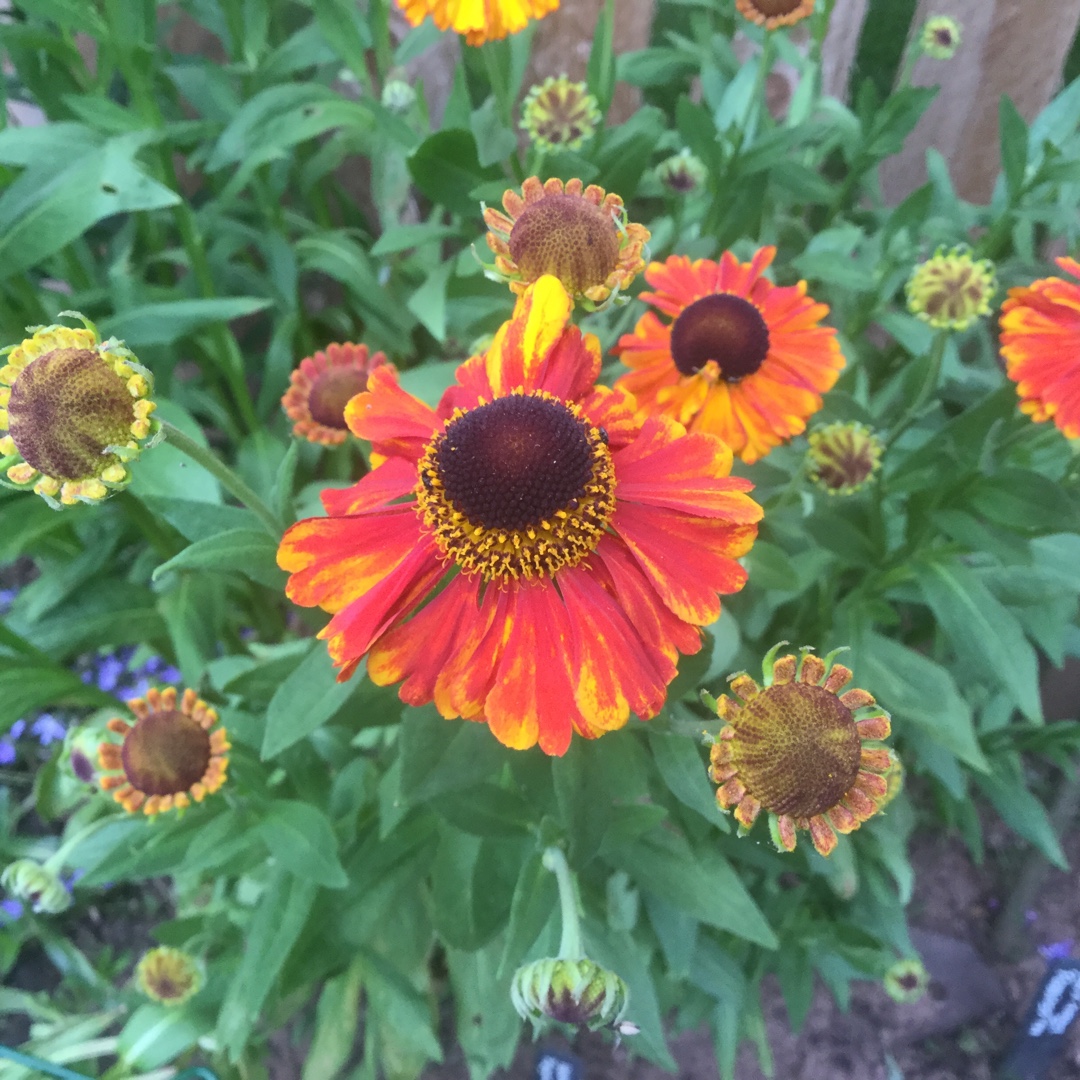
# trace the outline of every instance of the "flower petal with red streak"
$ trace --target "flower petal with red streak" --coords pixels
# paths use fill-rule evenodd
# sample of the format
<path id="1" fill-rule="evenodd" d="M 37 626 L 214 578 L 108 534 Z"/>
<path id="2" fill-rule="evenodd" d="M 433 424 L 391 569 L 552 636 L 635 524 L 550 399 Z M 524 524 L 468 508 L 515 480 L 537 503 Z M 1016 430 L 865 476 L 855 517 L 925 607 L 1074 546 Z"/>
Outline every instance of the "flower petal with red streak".
<path id="1" fill-rule="evenodd" d="M 431 438 L 441 424 L 436 412 L 400 387 L 395 372 L 386 365 L 372 372 L 368 380 L 368 390 L 350 399 L 345 411 L 345 420 L 350 429 L 357 437 L 369 440 L 377 453 L 387 456 L 399 455 L 418 462 Z"/>
<path id="2" fill-rule="evenodd" d="M 412 492 L 418 483 L 417 466 L 406 458 L 394 457 L 387 460 L 362 478 L 357 484 L 345 489 L 326 488 L 320 496 L 327 513 L 337 517 L 369 511 L 383 506 Z"/>

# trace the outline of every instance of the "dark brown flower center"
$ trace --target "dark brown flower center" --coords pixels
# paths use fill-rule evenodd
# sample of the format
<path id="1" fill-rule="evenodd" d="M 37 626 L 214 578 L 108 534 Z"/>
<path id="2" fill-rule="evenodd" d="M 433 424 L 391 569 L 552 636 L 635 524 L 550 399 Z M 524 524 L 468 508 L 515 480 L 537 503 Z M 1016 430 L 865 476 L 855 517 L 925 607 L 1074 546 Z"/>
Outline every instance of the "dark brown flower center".
<path id="1" fill-rule="evenodd" d="M 173 795 L 186 792 L 205 775 L 211 757 L 210 736 L 197 722 L 178 710 L 151 713 L 137 722 L 122 743 L 122 769 L 132 786 L 147 795 Z"/>
<path id="2" fill-rule="evenodd" d="M 671 328 L 671 354 L 676 367 L 683 375 L 697 374 L 710 361 L 716 361 L 724 380 L 735 382 L 759 370 L 768 353 L 770 342 L 768 327 L 756 306 L 740 297 L 725 292 L 704 297 L 692 303 L 679 314 Z"/>
<path id="3" fill-rule="evenodd" d="M 8 409 L 9 432 L 25 462 L 46 475 L 64 481 L 76 481 L 95 477 L 117 460 L 114 454 L 103 453 L 108 446 L 125 445 L 131 438 L 130 428 L 135 418 L 132 397 L 124 382 L 95 351 L 73 348 L 57 349 L 35 359 L 19 373 L 12 388 Z"/>
<path id="4" fill-rule="evenodd" d="M 339 366 L 330 368 L 317 376 L 309 396 L 309 410 L 313 420 L 328 427 L 344 431 L 348 428 L 344 418 L 345 408 L 351 398 L 366 389 L 367 378 L 364 373 L 352 367 Z"/>
<path id="5" fill-rule="evenodd" d="M 751 0 L 751 4 L 758 12 L 767 17 L 776 17 L 790 14 L 798 9 L 804 0 Z"/>
<path id="6" fill-rule="evenodd" d="M 435 455 L 435 465 L 449 502 L 473 524 L 496 530 L 523 530 L 552 518 L 557 511 L 576 509 L 592 477 L 594 456 L 586 424 L 561 403 L 540 397 L 512 395 L 472 409 L 447 426 Z"/>
<path id="7" fill-rule="evenodd" d="M 860 765 L 861 741 L 851 713 L 833 693 L 813 684 L 791 683 L 771 686 L 749 700 L 738 716 L 731 746 L 732 762 L 745 789 L 769 811 L 802 819 L 820 814 L 838 804 L 854 783 Z"/>
<path id="8" fill-rule="evenodd" d="M 510 252 L 525 281 L 531 282 L 546 274 L 557 276 L 571 294 L 580 294 L 591 287 L 603 285 L 618 265 L 620 246 L 619 234 L 611 216 L 583 197 L 553 193 L 526 205 L 513 226 L 509 241 Z"/>
<path id="9" fill-rule="evenodd" d="M 951 30 L 945 27 L 940 27 L 934 31 L 934 37 L 937 43 L 943 47 L 950 47 L 953 43 L 953 36 Z"/>

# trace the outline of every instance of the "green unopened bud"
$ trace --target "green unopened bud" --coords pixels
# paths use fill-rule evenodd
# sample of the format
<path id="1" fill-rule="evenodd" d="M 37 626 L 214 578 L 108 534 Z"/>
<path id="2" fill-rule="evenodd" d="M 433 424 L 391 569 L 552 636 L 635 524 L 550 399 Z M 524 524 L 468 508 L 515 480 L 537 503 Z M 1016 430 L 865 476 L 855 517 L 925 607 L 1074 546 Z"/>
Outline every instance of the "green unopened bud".
<path id="1" fill-rule="evenodd" d="M 657 176 L 666 187 L 678 194 L 688 194 L 702 185 L 708 174 L 706 165 L 688 150 L 685 149 L 678 154 L 664 160 L 657 168 Z"/>
<path id="2" fill-rule="evenodd" d="M 72 897 L 55 872 L 31 859 L 20 859 L 10 864 L 0 876 L 0 883 L 14 898 L 29 902 L 34 912 L 55 914 L 66 910 L 72 904 Z"/>
<path id="3" fill-rule="evenodd" d="M 537 1025 L 546 1019 L 595 1030 L 602 1027 L 621 1028 L 620 1023 L 629 1001 L 629 990 L 621 977 L 586 958 L 572 959 L 545 958 L 522 966 L 515 974 L 511 986 L 511 1000 L 519 1015 Z"/>
<path id="4" fill-rule="evenodd" d="M 920 35 L 920 44 L 924 54 L 934 59 L 947 60 L 954 56 L 961 42 L 961 25 L 950 16 L 934 16 L 926 21 Z"/>
<path id="5" fill-rule="evenodd" d="M 919 958 L 899 960 L 889 968 L 884 977 L 883 984 L 886 991 L 898 1003 L 913 1003 L 919 1001 L 927 991 L 931 980 L 930 975 Z"/>
<path id="6" fill-rule="evenodd" d="M 407 113 L 415 103 L 417 96 L 415 88 L 401 77 L 391 77 L 384 85 L 381 96 L 381 103 L 389 112 L 399 115 Z"/>

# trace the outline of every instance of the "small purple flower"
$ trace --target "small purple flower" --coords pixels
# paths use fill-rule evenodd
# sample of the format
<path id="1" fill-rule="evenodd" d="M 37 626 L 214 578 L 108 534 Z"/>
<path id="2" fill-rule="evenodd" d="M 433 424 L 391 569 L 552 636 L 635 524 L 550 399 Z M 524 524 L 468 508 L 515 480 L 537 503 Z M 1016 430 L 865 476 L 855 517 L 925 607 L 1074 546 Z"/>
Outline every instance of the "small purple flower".
<path id="1" fill-rule="evenodd" d="M 9 730 L 9 734 L 12 739 L 20 739 L 24 732 L 26 727 L 26 722 L 20 718 L 12 724 Z"/>
<path id="2" fill-rule="evenodd" d="M 168 665 L 160 671 L 159 679 L 163 682 L 171 684 L 181 682 L 183 677 L 179 669 L 172 665 Z"/>
<path id="3" fill-rule="evenodd" d="M 1067 959 L 1071 957 L 1074 945 L 1074 938 L 1067 938 L 1059 941 L 1038 947 L 1038 951 L 1048 962 L 1057 959 Z"/>
<path id="4" fill-rule="evenodd" d="M 53 743 L 64 739 L 66 732 L 66 725 L 49 713 L 43 713 L 31 724 L 31 731 L 35 736 L 41 746 L 46 747 Z"/>
<path id="5" fill-rule="evenodd" d="M 0 614 L 6 613 L 12 605 L 18 594 L 18 589 L 0 589 Z"/>
<path id="6" fill-rule="evenodd" d="M 97 667 L 96 682 L 99 689 L 105 692 L 111 692 L 115 690 L 120 680 L 125 673 L 126 665 L 117 655 L 110 655 L 102 658 Z"/>
<path id="7" fill-rule="evenodd" d="M 1039 917 L 1037 912 L 1032 909 L 1028 909 L 1024 915 L 1025 923 L 1029 926 L 1035 923 Z"/>
<path id="8" fill-rule="evenodd" d="M 16 759 L 16 749 L 12 740 L 7 737 L 0 737 L 0 766 L 12 764 Z"/>
<path id="9" fill-rule="evenodd" d="M 24 914 L 24 906 L 20 901 L 13 899 L 6 899 L 0 902 L 0 912 L 5 917 L 4 921 L 16 921 Z"/>

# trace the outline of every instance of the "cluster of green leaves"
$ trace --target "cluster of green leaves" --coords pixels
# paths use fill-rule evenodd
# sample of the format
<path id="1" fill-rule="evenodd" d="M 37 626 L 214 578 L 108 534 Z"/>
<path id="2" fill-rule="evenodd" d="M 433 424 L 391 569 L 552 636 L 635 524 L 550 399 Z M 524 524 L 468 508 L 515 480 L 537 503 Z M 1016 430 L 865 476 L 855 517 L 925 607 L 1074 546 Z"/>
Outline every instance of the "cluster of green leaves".
<path id="1" fill-rule="evenodd" d="M 148 1005 L 127 1017 L 117 1043 L 124 1068 L 149 1070 L 201 1046 L 222 1076 L 265 1077 L 266 1039 L 282 1026 L 311 1041 L 304 1078 L 412 1076 L 440 1054 L 439 1003 L 452 998 L 457 1038 L 477 1078 L 508 1062 L 521 1034 L 507 991 L 517 964 L 553 952 L 559 932 L 554 880 L 539 863 L 544 846 L 562 843 L 581 884 L 587 951 L 630 984 L 636 1051 L 670 1067 L 666 1029 L 708 1023 L 725 1077 L 743 1037 L 768 1058 L 757 988 L 774 971 L 796 1027 L 807 1013 L 816 974 L 845 1002 L 852 978 L 878 975 L 909 946 L 904 910 L 914 887 L 905 847 L 918 818 L 954 826 L 981 852 L 977 793 L 1056 863 L 1064 857 L 1024 768 L 1031 753 L 1057 759 L 1076 748 L 1074 727 L 1041 724 L 1038 668 L 1080 653 L 1078 473 L 1062 436 L 1025 420 L 998 367 L 992 323 L 939 341 L 903 309 L 901 288 L 913 264 L 938 246 L 976 237 L 1007 285 L 1038 277 L 1046 239 L 1078 240 L 1080 83 L 1069 87 L 1029 129 L 1007 103 L 1002 106 L 1003 178 L 988 208 L 958 200 L 941 157 L 930 156 L 930 183 L 891 209 L 876 196 L 876 166 L 901 146 L 933 92 L 860 90 L 851 109 L 818 96 L 819 17 L 807 57 L 780 34 L 743 64 L 733 50 L 734 15 L 711 2 L 661 3 L 651 47 L 613 58 L 610 3 L 598 29 L 587 82 L 605 109 L 618 79 L 641 91 L 642 107 L 574 152 L 541 156 L 514 132 L 531 33 L 464 52 L 435 131 L 422 95 L 403 115 L 381 105 L 381 86 L 439 39 L 429 22 L 391 44 L 385 0 L 190 0 L 160 8 L 151 0 L 21 0 L 0 36 L 14 66 L 7 93 L 44 109 L 46 124 L 0 130 L 0 315 L 4 338 L 78 307 L 134 348 L 157 377 L 161 415 L 222 454 L 284 524 L 318 511 L 317 491 L 360 474 L 361 453 L 292 444 L 277 404 L 295 360 L 332 340 L 362 340 L 391 354 L 410 390 L 433 402 L 472 342 L 508 317 L 509 292 L 486 279 L 470 247 L 484 244 L 479 208 L 531 173 L 603 184 L 653 231 L 653 257 L 778 245 L 777 281 L 809 280 L 812 295 L 829 303 L 850 365 L 820 418 L 863 420 L 891 438 L 882 474 L 869 494 L 838 500 L 809 488 L 798 441 L 748 470 L 767 510 L 744 594 L 731 598 L 700 655 L 685 660 L 663 716 L 552 759 L 503 749 L 482 725 L 447 723 L 363 678 L 338 685 L 315 631 L 321 616 L 287 606 L 273 538 L 251 512 L 226 503 L 216 479 L 165 444 L 140 460 L 130 490 L 102 506 L 55 513 L 30 496 L 0 493 L 0 565 L 23 556 L 38 572 L 0 626 L 0 729 L 39 706 L 97 709 L 107 702 L 70 672 L 84 652 L 141 643 L 170 658 L 220 713 L 234 745 L 227 788 L 177 821 L 112 818 L 71 852 L 83 896 L 105 883 L 173 879 L 176 914 L 153 928 L 156 939 L 206 957 L 207 988 L 168 1020 Z M 698 737 L 711 723 L 696 696 L 783 638 L 820 649 L 850 644 L 857 678 L 891 710 L 910 789 L 824 861 L 806 844 L 781 857 L 758 830 L 741 840 L 715 806 Z M 80 805 L 61 756 L 8 815 L 58 821 Z M 707 165 L 706 184 L 687 198 L 665 190 L 652 167 L 686 147 Z M 762 104 L 766 68 L 776 54 L 801 75 L 785 117 L 775 121 Z M 588 327 L 609 346 L 641 310 L 635 305 L 588 318 Z M 124 1003 L 97 977 L 102 1015 L 77 1020 L 100 1033 Z M 76 809 L 67 834 L 111 811 L 100 797 Z M 22 998 L 3 1001 L 59 1028 L 63 1019 Z M 70 942 L 64 971 L 94 969 Z M 202 32 L 202 55 L 179 47 L 193 26 Z M 907 412 L 930 379 L 928 406 Z M 363 1009 L 363 1058 L 353 1057 Z"/>

